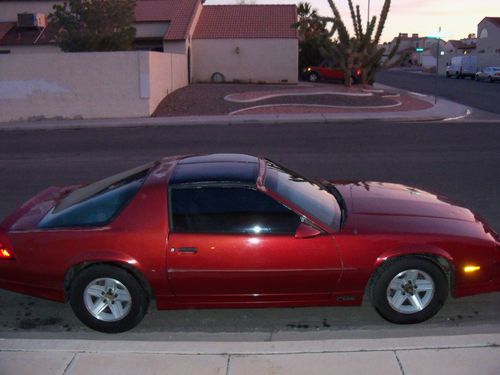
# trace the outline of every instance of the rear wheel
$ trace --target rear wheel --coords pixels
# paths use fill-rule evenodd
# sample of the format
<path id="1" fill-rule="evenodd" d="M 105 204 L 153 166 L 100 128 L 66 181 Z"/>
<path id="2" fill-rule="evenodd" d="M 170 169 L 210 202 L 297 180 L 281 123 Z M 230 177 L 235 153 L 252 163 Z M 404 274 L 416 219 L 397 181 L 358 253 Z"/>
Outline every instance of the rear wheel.
<path id="1" fill-rule="evenodd" d="M 401 258 L 380 267 L 373 276 L 370 293 L 373 306 L 382 317 L 391 322 L 401 324 L 419 323 L 432 317 L 439 311 L 445 302 L 448 294 L 448 284 L 447 279 L 442 269 L 429 260 L 418 258 Z"/>
<path id="2" fill-rule="evenodd" d="M 125 270 L 117 267 L 102 265 L 96 265 L 83 270 L 75 277 L 72 283 L 70 299 L 71 308 L 82 323 L 95 330 L 110 333 L 124 332 L 136 326 L 143 318 L 147 310 L 149 302 L 148 296 L 136 278 Z"/>
<path id="3" fill-rule="evenodd" d="M 490 75 L 488 78 L 488 82 L 491 83 L 493 83 L 493 79 Z"/>

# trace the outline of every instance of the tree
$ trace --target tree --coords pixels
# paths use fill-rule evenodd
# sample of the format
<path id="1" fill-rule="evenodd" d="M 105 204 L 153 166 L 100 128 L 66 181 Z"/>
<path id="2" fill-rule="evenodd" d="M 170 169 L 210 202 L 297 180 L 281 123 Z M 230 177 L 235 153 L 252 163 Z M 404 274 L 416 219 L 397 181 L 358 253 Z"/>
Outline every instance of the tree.
<path id="1" fill-rule="evenodd" d="M 391 65 L 395 65 L 399 62 L 389 64 L 399 47 L 399 38 L 396 44 L 390 52 L 386 63 L 382 64 L 382 58 L 385 52 L 385 48 L 379 46 L 379 42 L 388 16 L 391 0 L 385 0 L 380 16 L 379 22 L 377 26 L 377 17 L 374 15 L 367 25 L 366 30 L 364 30 L 359 5 L 353 6 L 352 0 L 348 0 L 351 18 L 354 30 L 354 36 L 350 35 L 333 0 L 328 0 L 329 4 L 334 16 L 333 18 L 323 18 L 327 22 L 332 22 L 333 24 L 330 34 L 338 33 L 338 37 L 336 42 L 332 44 L 330 48 L 323 50 L 324 54 L 329 56 L 336 61 L 344 71 L 344 84 L 349 87 L 352 83 L 351 75 L 354 70 L 359 68 L 361 71 L 361 79 L 363 84 L 370 84 L 374 82 L 376 72 L 382 68 Z"/>
<path id="2" fill-rule="evenodd" d="M 56 43 L 65 52 L 110 51 L 130 50 L 135 37 L 135 30 L 132 25 L 134 21 L 135 0 L 70 0 L 61 4 L 53 5 L 54 12 L 49 15 L 50 22 L 59 30 L 56 37 Z"/>
<path id="3" fill-rule="evenodd" d="M 317 11 L 311 7 L 310 3 L 306 2 L 300 2 L 297 9 L 299 18 L 299 20 L 292 26 L 298 29 L 299 43 L 299 66 L 300 70 L 309 65 L 319 65 L 324 59 L 320 51 L 324 46 L 328 39 L 328 32 L 326 28 L 326 23 L 322 18 L 318 16 Z"/>

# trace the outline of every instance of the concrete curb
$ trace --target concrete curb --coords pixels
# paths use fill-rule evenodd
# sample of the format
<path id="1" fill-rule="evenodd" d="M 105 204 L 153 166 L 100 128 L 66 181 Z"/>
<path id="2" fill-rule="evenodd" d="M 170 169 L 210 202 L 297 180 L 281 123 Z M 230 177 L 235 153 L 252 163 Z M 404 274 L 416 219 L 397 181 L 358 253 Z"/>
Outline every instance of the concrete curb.
<path id="1" fill-rule="evenodd" d="M 0 339 L 0 352 L 15 352 L 22 351 L 35 352 L 39 351 L 101 353 L 155 353 L 185 355 L 252 355 L 322 353 L 372 352 L 397 350 L 399 351 L 432 349 L 437 350 L 491 347 L 500 348 L 500 334 L 480 334 L 476 335 L 442 336 L 378 339 L 315 340 L 311 341 L 251 342 L 171 342 L 137 341 L 77 340 L 43 340 L 21 339 Z"/>

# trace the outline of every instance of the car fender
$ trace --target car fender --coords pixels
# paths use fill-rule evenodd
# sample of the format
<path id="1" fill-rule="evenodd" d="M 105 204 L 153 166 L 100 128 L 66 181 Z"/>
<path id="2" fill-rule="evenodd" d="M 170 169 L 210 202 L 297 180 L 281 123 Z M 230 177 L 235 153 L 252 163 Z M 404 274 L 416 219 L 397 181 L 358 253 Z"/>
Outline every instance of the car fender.
<path id="1" fill-rule="evenodd" d="M 78 265 L 86 263 L 108 263 L 127 264 L 139 269 L 142 268 L 139 262 L 135 258 L 128 254 L 116 251 L 104 250 L 96 250 L 78 254 L 69 260 L 69 268 L 72 268 Z"/>
<path id="2" fill-rule="evenodd" d="M 91 251 L 84 254 L 79 254 L 71 259 L 66 269 L 64 280 L 66 291 L 75 274 L 84 268 L 96 264 L 114 264 L 117 266 L 128 270 L 137 277 L 147 292 L 152 296 L 157 296 L 157 293 L 171 295 L 172 290 L 164 271 L 165 265 L 158 265 L 154 268 L 140 263 L 136 258 L 124 252 L 109 250 L 97 250 Z"/>
<path id="3" fill-rule="evenodd" d="M 452 265 L 454 264 L 454 260 L 452 256 L 445 250 L 439 247 L 434 245 L 420 244 L 407 244 L 384 252 L 377 257 L 374 266 L 374 270 L 380 266 L 387 261 L 391 260 L 398 257 L 412 255 L 428 255 L 437 256 L 441 257 L 445 259 Z"/>

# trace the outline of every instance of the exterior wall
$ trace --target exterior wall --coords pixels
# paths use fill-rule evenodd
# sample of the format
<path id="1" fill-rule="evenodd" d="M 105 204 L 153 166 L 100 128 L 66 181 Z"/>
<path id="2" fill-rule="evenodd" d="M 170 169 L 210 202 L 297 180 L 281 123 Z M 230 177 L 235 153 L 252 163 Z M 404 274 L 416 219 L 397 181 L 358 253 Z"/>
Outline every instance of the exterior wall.
<path id="1" fill-rule="evenodd" d="M 185 40 L 181 40 L 179 41 L 164 41 L 163 45 L 164 51 L 164 52 L 168 53 L 181 54 L 187 54 L 187 50 L 188 46 Z"/>
<path id="2" fill-rule="evenodd" d="M 63 53 L 58 46 L 52 45 L 18 45 L 14 46 L 0 46 L 0 50 L 9 50 L 11 54 L 35 54 L 42 53 L 40 54 L 55 53 Z"/>
<path id="3" fill-rule="evenodd" d="M 187 76 L 183 79 L 176 76 L 178 65 L 187 66 L 186 62 L 179 57 L 168 54 L 149 52 L 113 52 L 111 53 L 85 53 L 0 55 L 0 121 L 10 121 L 34 118 L 95 118 L 140 117 L 150 116 L 156 106 L 168 93 L 187 84 Z"/>
<path id="4" fill-rule="evenodd" d="M 192 76 L 193 82 L 206 82 L 210 81 L 212 74 L 218 72 L 224 75 L 226 81 L 260 82 L 277 83 L 296 83 L 298 79 L 298 39 L 197 39 L 193 41 L 192 54 Z"/>
<path id="5" fill-rule="evenodd" d="M 174 91 L 187 85 L 187 56 L 178 54 L 169 54 L 155 53 L 150 55 L 149 66 L 150 97 L 149 108 L 150 114 L 152 114 L 158 105 L 164 98 L 166 96 Z"/>
<path id="6" fill-rule="evenodd" d="M 0 22 L 11 22 L 17 21 L 17 14 L 25 12 L 32 13 L 43 13 L 47 15 L 52 13 L 54 4 L 58 3 L 62 4 L 64 1 L 2 1 L 0 4 Z"/>
<path id="7" fill-rule="evenodd" d="M 487 20 L 483 20 L 478 25 L 477 51 L 479 68 L 483 68 L 489 66 L 500 66 L 500 28 Z"/>
<path id="8" fill-rule="evenodd" d="M 169 26 L 169 22 L 143 22 L 139 23 L 134 23 L 134 27 L 136 30 L 136 38 L 163 38 Z"/>

